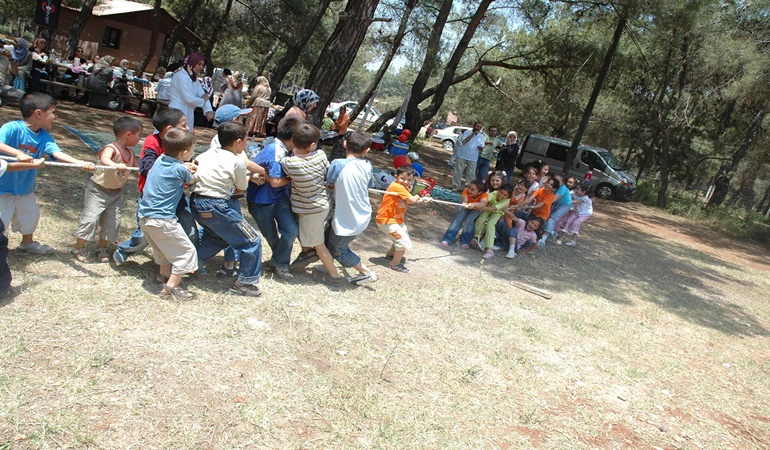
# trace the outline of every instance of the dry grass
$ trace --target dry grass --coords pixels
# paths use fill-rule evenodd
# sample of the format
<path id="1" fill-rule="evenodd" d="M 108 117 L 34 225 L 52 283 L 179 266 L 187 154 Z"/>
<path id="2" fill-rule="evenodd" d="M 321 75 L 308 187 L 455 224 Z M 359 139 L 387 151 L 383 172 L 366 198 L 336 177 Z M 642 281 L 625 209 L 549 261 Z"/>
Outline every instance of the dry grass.
<path id="1" fill-rule="evenodd" d="M 261 300 L 244 299 L 226 294 L 228 283 L 211 277 L 188 283 L 199 298 L 183 303 L 159 299 L 152 277 L 156 269 L 147 254 L 122 266 L 78 264 L 66 253 L 81 205 L 85 174 L 48 170 L 40 173 L 38 198 L 44 212 L 37 238 L 61 251 L 51 257 L 34 257 L 11 252 L 10 261 L 20 296 L 0 302 L 0 448 L 548 448 L 770 448 L 770 422 L 768 268 L 766 249 L 710 237 L 700 229 L 638 205 L 600 202 L 577 249 L 549 246 L 533 258 L 481 260 L 480 254 L 436 245 L 454 211 L 444 206 L 411 207 L 410 225 L 416 246 L 408 264 L 413 272 L 399 275 L 376 264 L 387 245 L 373 225 L 353 245 L 375 267 L 381 281 L 364 287 L 331 288 L 314 283 L 308 273 L 287 284 L 264 275 Z M 552 291 L 555 298 L 547 300 L 511 287 L 512 278 Z M 124 236 L 134 220 L 130 188 L 123 216 Z M 58 129 L 67 151 L 80 152 Z M 19 235 L 11 234 L 11 249 L 18 245 Z M 375 164 L 384 165 L 385 158 L 374 156 Z"/>

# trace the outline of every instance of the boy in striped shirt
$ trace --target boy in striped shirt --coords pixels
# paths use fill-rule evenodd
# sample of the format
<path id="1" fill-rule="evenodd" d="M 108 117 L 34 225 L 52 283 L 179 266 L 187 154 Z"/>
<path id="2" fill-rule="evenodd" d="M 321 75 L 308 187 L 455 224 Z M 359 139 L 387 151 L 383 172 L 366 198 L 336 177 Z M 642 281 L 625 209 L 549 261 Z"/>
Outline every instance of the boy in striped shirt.
<path id="1" fill-rule="evenodd" d="M 329 164 L 324 150 L 316 150 L 317 142 L 320 137 L 320 130 L 316 127 L 306 123 L 298 125 L 292 137 L 294 145 L 294 155 L 285 157 L 281 162 L 285 172 L 292 179 L 291 194 L 292 211 L 298 215 L 299 237 L 303 250 L 313 248 L 323 264 L 322 269 L 319 265 L 314 268 L 325 283 L 338 284 L 343 280 L 334 264 L 333 258 L 325 245 L 324 224 L 330 209 L 329 197 L 325 183 L 325 176 Z"/>

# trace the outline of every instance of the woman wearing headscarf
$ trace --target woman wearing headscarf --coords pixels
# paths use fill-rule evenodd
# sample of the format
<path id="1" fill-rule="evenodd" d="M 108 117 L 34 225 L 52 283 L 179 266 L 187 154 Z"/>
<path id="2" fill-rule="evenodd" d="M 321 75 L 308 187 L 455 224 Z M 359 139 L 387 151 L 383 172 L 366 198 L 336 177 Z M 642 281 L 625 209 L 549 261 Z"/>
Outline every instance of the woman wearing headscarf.
<path id="1" fill-rule="evenodd" d="M 85 85 L 88 90 L 88 105 L 93 107 L 104 108 L 108 108 L 111 100 L 110 91 L 114 78 L 114 72 L 112 66 L 114 60 L 114 56 L 106 55 L 100 59 L 95 63 L 90 76 L 85 80 Z"/>
<path id="2" fill-rule="evenodd" d="M 14 81 L 14 87 L 22 90 L 26 90 L 26 84 L 28 84 L 31 76 L 32 66 L 32 55 L 28 48 L 28 44 L 26 40 L 20 37 L 13 46 L 12 56 L 17 65 L 18 71 L 17 77 L 20 81 Z"/>
<path id="3" fill-rule="evenodd" d="M 271 91 L 268 79 L 263 76 L 259 76 L 256 81 L 256 85 L 253 89 L 249 104 L 246 106 L 252 108 L 252 112 L 250 113 L 247 121 L 247 125 L 250 134 L 254 134 L 260 136 L 265 136 L 265 125 L 268 115 L 270 104 Z"/>
<path id="4" fill-rule="evenodd" d="M 292 99 L 293 105 L 290 109 L 283 117 L 288 117 L 294 115 L 301 118 L 303 120 L 307 120 L 307 114 L 314 111 L 320 98 L 314 91 L 307 89 L 301 89 L 295 93 Z"/>
<path id="5" fill-rule="evenodd" d="M 195 108 L 202 107 L 204 114 L 209 121 L 213 120 L 214 115 L 212 107 L 209 101 L 209 96 L 204 90 L 202 84 L 198 81 L 198 76 L 204 71 L 206 59 L 200 52 L 192 52 L 187 56 L 183 62 L 183 66 L 175 72 L 172 78 L 169 107 L 180 109 L 185 115 L 188 128 L 192 131 L 194 127 L 194 116 Z"/>
<path id="6" fill-rule="evenodd" d="M 505 183 L 509 182 L 513 173 L 519 153 L 519 144 L 517 141 L 517 134 L 515 131 L 511 131 L 507 134 L 505 146 L 500 151 L 498 155 L 495 170 L 505 172 Z"/>

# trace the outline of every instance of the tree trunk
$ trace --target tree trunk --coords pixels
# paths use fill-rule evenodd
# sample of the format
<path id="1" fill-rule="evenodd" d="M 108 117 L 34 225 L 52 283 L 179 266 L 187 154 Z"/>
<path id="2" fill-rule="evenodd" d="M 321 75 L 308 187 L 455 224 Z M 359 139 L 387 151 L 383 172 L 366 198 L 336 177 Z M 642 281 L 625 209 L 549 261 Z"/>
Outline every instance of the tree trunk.
<path id="1" fill-rule="evenodd" d="M 317 28 L 315 24 L 319 24 L 330 4 L 331 0 L 321 0 L 319 7 L 314 16 L 308 20 L 308 24 L 314 25 L 305 27 L 302 35 L 297 40 L 287 44 L 287 48 L 284 55 L 271 72 L 270 83 L 271 92 L 273 96 L 279 92 L 281 84 L 285 76 L 295 64 L 303 50 Z M 368 22 L 365 27 L 368 28 Z"/>
<path id="2" fill-rule="evenodd" d="M 257 76 L 262 76 L 269 62 L 275 54 L 280 46 L 281 41 L 278 39 L 276 39 L 273 44 L 270 50 L 264 55 L 260 64 L 257 69 Z"/>
<path id="3" fill-rule="evenodd" d="M 656 206 L 662 208 L 666 207 L 667 203 L 666 194 L 669 183 L 670 151 L 670 141 L 671 127 L 667 127 L 663 134 L 663 141 L 661 146 L 660 167 L 660 184 L 656 200 Z"/>
<path id="4" fill-rule="evenodd" d="M 349 117 L 354 120 L 362 110 L 376 90 L 399 48 L 405 35 L 409 18 L 418 0 L 407 0 L 403 14 L 397 31 L 393 38 L 393 42 L 390 48 L 368 88 L 360 98 L 355 108 L 349 113 Z"/>
<path id="5" fill-rule="evenodd" d="M 92 13 L 92 11 L 96 3 L 96 0 L 85 0 L 85 1 L 74 23 L 68 34 L 67 43 L 62 55 L 60 56 L 63 58 L 69 58 L 69 56 L 74 54 L 74 52 L 78 45 L 80 35 Z"/>
<path id="6" fill-rule="evenodd" d="M 167 66 L 170 59 L 173 53 L 174 48 L 179 39 L 180 35 L 188 23 L 190 23 L 195 14 L 203 3 L 203 0 L 191 0 L 190 6 L 182 19 L 178 23 L 167 37 L 163 47 L 158 61 L 158 65 Z M 189 53 L 189 49 L 187 45 L 185 45 L 186 52 Z"/>
<path id="7" fill-rule="evenodd" d="M 577 154 L 579 145 L 586 130 L 595 104 L 601 91 L 603 83 L 608 73 L 615 54 L 626 23 L 626 17 L 621 13 L 612 40 L 605 56 L 587 105 L 585 109 L 579 126 L 573 139 L 572 144 L 565 161 L 564 165 L 563 174 L 565 178 L 569 176 L 569 170 Z"/>
<path id="8" fill-rule="evenodd" d="M 155 52 L 156 47 L 159 34 L 159 26 L 162 0 L 155 0 L 152 21 L 152 27 L 149 47 L 147 52 L 140 63 L 137 71 L 140 75 L 144 73 Z M 159 65 L 157 63 L 154 73 L 157 73 Z"/>
<path id="9" fill-rule="evenodd" d="M 340 14 L 338 23 L 325 45 L 304 86 L 315 91 L 320 98 L 311 120 L 318 126 L 328 105 L 346 76 L 365 37 L 379 0 L 349 0 L 345 10 Z"/>
<path id="10" fill-rule="evenodd" d="M 206 73 L 212 74 L 215 66 L 211 59 L 211 55 L 215 45 L 218 40 L 219 33 L 224 29 L 232 8 L 233 0 L 228 0 L 224 11 L 217 24 L 214 25 L 212 29 L 211 35 L 203 52 L 206 57 Z"/>
<path id="11" fill-rule="evenodd" d="M 736 169 L 749 150 L 753 147 L 753 144 L 759 132 L 765 113 L 764 109 L 760 109 L 755 115 L 754 119 L 746 133 L 744 140 L 729 160 L 726 160 L 720 167 L 714 181 L 714 191 L 707 205 L 709 207 L 717 206 L 722 204 L 727 196 L 732 174 Z"/>

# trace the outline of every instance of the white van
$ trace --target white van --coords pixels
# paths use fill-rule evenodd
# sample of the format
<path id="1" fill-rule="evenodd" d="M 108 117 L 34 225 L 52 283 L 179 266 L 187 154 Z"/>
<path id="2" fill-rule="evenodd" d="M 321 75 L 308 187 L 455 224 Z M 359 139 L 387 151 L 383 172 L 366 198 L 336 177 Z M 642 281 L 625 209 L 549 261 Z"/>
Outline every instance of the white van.
<path id="1" fill-rule="evenodd" d="M 636 189 L 636 180 L 626 169 L 622 168 L 618 160 L 612 153 L 605 149 L 583 145 L 579 145 L 578 153 L 569 171 L 570 175 L 582 180 L 590 164 L 593 169 L 593 177 L 591 184 L 596 197 L 607 199 L 613 198 L 624 199 L 632 195 Z M 572 142 L 553 137 L 533 134 L 526 137 L 523 143 L 517 166 L 521 169 L 531 163 L 540 161 L 549 165 L 552 173 L 561 173 Z"/>

